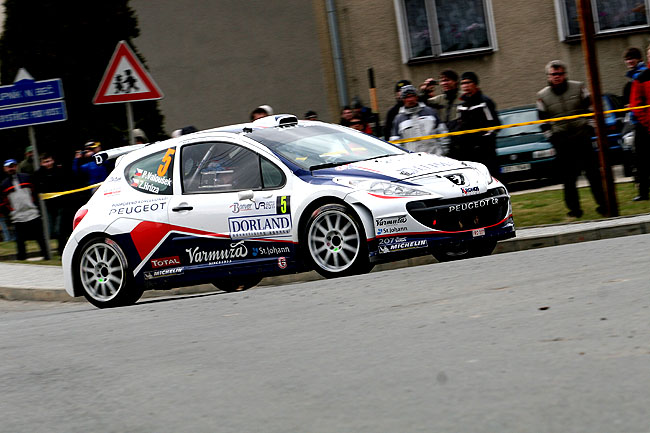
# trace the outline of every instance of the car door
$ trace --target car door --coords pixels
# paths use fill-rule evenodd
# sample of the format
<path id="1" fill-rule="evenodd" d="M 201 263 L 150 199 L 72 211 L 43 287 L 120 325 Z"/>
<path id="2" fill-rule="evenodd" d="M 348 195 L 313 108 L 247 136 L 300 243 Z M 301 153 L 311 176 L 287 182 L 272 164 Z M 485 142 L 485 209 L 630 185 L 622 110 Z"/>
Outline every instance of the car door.
<path id="1" fill-rule="evenodd" d="M 224 268 L 267 265 L 271 268 L 286 267 L 287 257 L 293 255 L 291 204 L 287 176 L 280 167 L 255 151 L 243 145 L 223 140 L 191 143 L 182 146 L 179 165 L 181 186 L 171 199 L 168 210 L 170 223 L 175 233 L 171 240 L 171 246 L 183 265 L 192 268 Z"/>

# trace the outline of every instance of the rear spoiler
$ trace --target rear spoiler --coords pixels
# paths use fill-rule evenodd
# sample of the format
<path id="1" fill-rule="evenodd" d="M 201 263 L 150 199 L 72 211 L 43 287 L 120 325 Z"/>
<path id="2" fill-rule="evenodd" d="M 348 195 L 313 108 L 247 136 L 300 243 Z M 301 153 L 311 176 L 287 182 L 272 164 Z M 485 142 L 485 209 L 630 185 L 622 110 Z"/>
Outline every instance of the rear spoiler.
<path id="1" fill-rule="evenodd" d="M 145 144 L 139 144 L 124 146 L 99 152 L 94 155 L 96 164 L 101 165 L 105 162 L 111 159 L 114 159 L 120 156 L 128 153 L 145 147 L 151 143 L 147 143 Z"/>

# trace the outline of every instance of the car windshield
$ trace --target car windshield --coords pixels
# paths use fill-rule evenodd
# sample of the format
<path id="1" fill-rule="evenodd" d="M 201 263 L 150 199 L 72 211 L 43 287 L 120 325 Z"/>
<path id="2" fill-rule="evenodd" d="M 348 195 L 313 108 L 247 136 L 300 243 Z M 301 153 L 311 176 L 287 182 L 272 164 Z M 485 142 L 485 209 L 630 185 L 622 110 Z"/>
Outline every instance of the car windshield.
<path id="1" fill-rule="evenodd" d="M 514 124 L 539 120 L 538 113 L 534 108 L 530 110 L 503 113 L 499 115 L 502 125 Z M 504 129 L 499 131 L 499 137 L 508 137 L 520 135 L 542 133 L 540 124 L 532 124 L 534 125 L 517 126 Z"/>
<path id="2" fill-rule="evenodd" d="M 306 170 L 311 170 L 336 166 L 373 158 L 402 154 L 406 152 L 388 143 L 365 134 L 322 125 L 300 125 L 295 127 L 258 129 L 246 135 L 266 146 L 274 152 Z"/>

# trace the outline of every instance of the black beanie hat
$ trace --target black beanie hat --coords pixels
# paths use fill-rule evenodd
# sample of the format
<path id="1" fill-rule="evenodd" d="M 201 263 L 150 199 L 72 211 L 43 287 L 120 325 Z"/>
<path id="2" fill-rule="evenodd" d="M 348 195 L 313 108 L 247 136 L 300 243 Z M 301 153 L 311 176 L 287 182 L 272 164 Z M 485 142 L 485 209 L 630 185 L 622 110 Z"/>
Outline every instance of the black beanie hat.
<path id="1" fill-rule="evenodd" d="M 469 80 L 473 82 L 478 85 L 479 84 L 479 80 L 477 75 L 473 72 L 471 72 L 467 71 L 469 72 L 464 72 L 461 76 L 461 82 L 464 80 Z"/>

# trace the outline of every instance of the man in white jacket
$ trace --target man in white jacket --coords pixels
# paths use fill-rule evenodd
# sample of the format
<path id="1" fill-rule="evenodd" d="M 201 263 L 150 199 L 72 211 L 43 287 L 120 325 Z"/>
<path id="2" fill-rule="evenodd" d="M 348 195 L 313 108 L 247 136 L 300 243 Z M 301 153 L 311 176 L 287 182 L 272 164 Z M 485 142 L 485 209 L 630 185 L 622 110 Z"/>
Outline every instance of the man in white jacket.
<path id="1" fill-rule="evenodd" d="M 444 124 L 440 122 L 436 110 L 418 101 L 418 96 L 417 91 L 413 85 L 407 85 L 402 87 L 400 96 L 402 100 L 403 104 L 393 122 L 391 140 L 411 138 L 426 136 L 447 132 Z M 431 154 L 446 155 L 448 150 L 448 139 L 443 138 L 423 140 L 406 143 L 402 145 L 405 149 L 416 152 L 426 152 Z"/>

